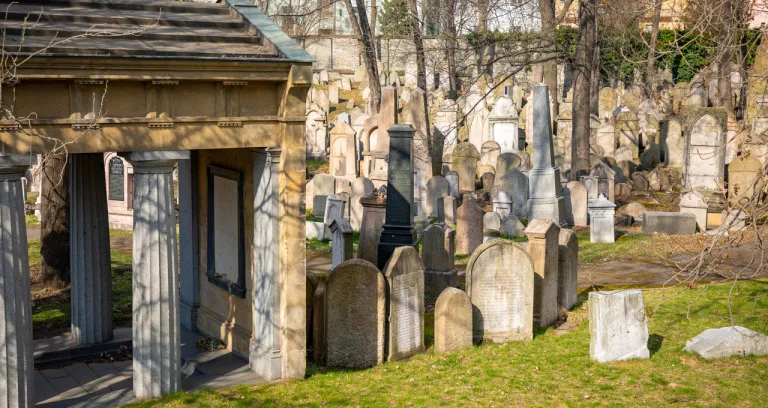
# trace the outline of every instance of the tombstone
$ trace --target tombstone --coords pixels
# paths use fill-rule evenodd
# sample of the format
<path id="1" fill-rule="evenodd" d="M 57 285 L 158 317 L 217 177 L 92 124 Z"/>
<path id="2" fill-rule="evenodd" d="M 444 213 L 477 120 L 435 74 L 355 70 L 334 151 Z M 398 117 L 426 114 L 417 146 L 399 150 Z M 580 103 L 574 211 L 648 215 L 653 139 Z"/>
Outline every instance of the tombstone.
<path id="1" fill-rule="evenodd" d="M 534 281 L 534 265 L 527 252 L 514 243 L 503 240 L 495 240 L 481 245 L 472 255 L 466 268 L 466 280 L 467 292 L 473 305 L 473 341 L 480 344 L 484 341 L 501 342 L 517 340 L 533 340 Z"/>
<path id="2" fill-rule="evenodd" d="M 559 246 L 558 242 L 560 230 L 559 226 L 550 220 L 533 219 L 526 228 L 525 233 L 528 238 L 528 252 L 532 260 L 536 276 L 534 288 L 534 318 L 543 328 L 557 322 L 558 316 L 558 258 Z"/>
<path id="3" fill-rule="evenodd" d="M 307 118 L 305 123 L 306 127 L 306 153 L 309 158 L 323 158 L 326 154 L 327 132 L 325 120 L 326 117 L 324 112 L 319 111 L 321 108 L 314 106 L 312 110 L 307 113 Z"/>
<path id="4" fill-rule="evenodd" d="M 422 241 L 422 254 L 424 265 L 424 283 L 426 291 L 433 294 L 438 295 L 447 287 L 454 287 L 458 285 L 458 277 L 455 265 L 455 231 L 444 223 L 438 222 L 427 227 L 424 231 Z"/>
<path id="5" fill-rule="evenodd" d="M 707 214 L 708 204 L 702 195 L 697 190 L 692 190 L 681 197 L 679 206 L 680 208 L 679 213 L 688 213 L 693 214 L 700 231 L 703 232 L 707 232 Z"/>
<path id="6" fill-rule="evenodd" d="M 332 246 L 332 269 L 343 262 L 353 258 L 353 231 L 350 222 L 346 219 L 335 219 L 330 225 L 329 227 L 333 243 Z"/>
<path id="7" fill-rule="evenodd" d="M 499 214 L 502 219 L 513 212 L 513 201 L 509 194 L 504 191 L 499 191 L 493 199 L 493 211 L 498 214 Z"/>
<path id="8" fill-rule="evenodd" d="M 616 147 L 615 145 L 616 137 L 615 127 L 609 123 L 605 123 L 598 128 L 596 140 L 597 145 L 603 148 L 604 152 L 603 155 L 612 157 L 615 155 Z"/>
<path id="9" fill-rule="evenodd" d="M 485 141 L 490 140 L 489 111 L 485 106 L 478 106 L 470 113 L 471 120 L 469 126 L 469 142 L 477 148 L 479 148 Z"/>
<path id="10" fill-rule="evenodd" d="M 352 90 L 351 81 L 349 77 L 342 77 L 341 81 L 342 85 L 342 89 L 346 91 L 350 91 Z"/>
<path id="11" fill-rule="evenodd" d="M 521 237 L 525 236 L 524 229 L 525 231 L 525 226 L 519 221 L 520 220 L 511 213 L 502 219 L 501 224 L 501 228 L 500 233 L 510 238 L 515 237 Z"/>
<path id="12" fill-rule="evenodd" d="M 620 168 L 622 171 L 625 177 L 630 178 L 635 171 L 636 168 L 634 163 L 631 161 L 626 160 L 624 161 L 618 161 L 616 167 Z"/>
<path id="13" fill-rule="evenodd" d="M 513 204 L 513 214 L 519 218 L 527 218 L 528 203 L 529 197 L 529 181 L 527 176 L 517 169 L 512 169 L 505 174 L 497 179 L 496 185 L 500 190 L 505 192 L 512 198 Z"/>
<path id="14" fill-rule="evenodd" d="M 458 173 L 459 183 L 458 193 L 475 192 L 475 179 L 479 156 L 477 149 L 473 144 L 464 142 L 457 145 L 452 152 L 452 170 Z"/>
<path id="15" fill-rule="evenodd" d="M 425 274 L 423 265 L 416 249 L 409 246 L 396 247 L 383 272 L 388 286 L 387 295 L 388 299 L 387 303 L 388 309 L 385 321 L 388 325 L 385 354 L 385 360 L 390 361 L 395 361 L 407 358 L 424 351 L 424 304 Z"/>
<path id="16" fill-rule="evenodd" d="M 558 267 L 558 305 L 569 311 L 576 303 L 578 295 L 578 253 L 579 249 L 577 236 L 571 229 L 561 229 L 559 236 Z"/>
<path id="17" fill-rule="evenodd" d="M 625 290 L 590 292 L 588 301 L 590 340 L 590 357 L 594 360 L 603 363 L 615 361 L 621 361 L 635 358 L 648 359 L 650 355 L 648 347 L 648 334 L 647 321 L 642 293 L 639 289 Z"/>
<path id="18" fill-rule="evenodd" d="M 434 348 L 436 353 L 445 353 L 452 352 L 471 347 L 473 339 L 473 309 L 471 301 L 468 295 L 463 291 L 456 288 L 450 287 L 443 290 L 438 297 L 435 305 L 434 320 Z"/>
<path id="19" fill-rule="evenodd" d="M 572 217 L 571 225 L 585 227 L 588 225 L 587 211 L 588 199 L 588 192 L 584 184 L 578 181 L 571 181 L 566 184 L 566 188 L 568 189 L 570 198 L 569 200 L 570 204 L 569 221 Z"/>
<path id="20" fill-rule="evenodd" d="M 327 84 L 329 82 L 329 78 L 328 71 L 324 69 L 320 71 L 319 80 L 320 78 L 320 84 L 323 85 Z"/>
<path id="21" fill-rule="evenodd" d="M 327 197 L 335 194 L 335 179 L 333 176 L 326 174 L 318 174 L 312 179 L 313 187 L 313 215 L 318 216 L 325 215 L 325 210 Z"/>
<path id="22" fill-rule="evenodd" d="M 649 180 L 645 174 L 641 172 L 636 172 L 632 174 L 633 190 L 640 192 L 644 192 L 649 190 L 650 186 Z"/>
<path id="23" fill-rule="evenodd" d="M 456 198 L 449 196 L 439 198 L 437 205 L 438 211 L 438 221 L 443 222 L 449 225 L 456 225 L 456 213 L 457 211 Z"/>
<path id="24" fill-rule="evenodd" d="M 599 94 L 598 112 L 599 112 L 600 119 L 611 119 L 614 111 L 616 110 L 618 103 L 618 96 L 615 90 L 607 87 L 600 89 Z"/>
<path id="25" fill-rule="evenodd" d="M 480 178 L 482 190 L 485 192 L 489 192 L 493 189 L 495 181 L 495 176 L 493 173 L 487 172 L 483 174 Z"/>
<path id="26" fill-rule="evenodd" d="M 506 174 L 509 170 L 514 169 L 519 169 L 521 165 L 521 159 L 517 154 L 509 152 L 504 152 L 497 157 L 497 161 L 495 166 L 497 174 L 501 175 Z"/>
<path id="27" fill-rule="evenodd" d="M 430 178 L 427 184 L 426 191 L 427 198 L 426 203 L 426 207 L 427 215 L 431 217 L 438 216 L 438 201 L 443 197 L 451 195 L 451 190 L 449 182 L 443 177 L 438 175 Z"/>
<path id="28" fill-rule="evenodd" d="M 615 192 L 615 196 L 618 198 L 626 199 L 627 198 L 631 195 L 631 189 L 629 185 L 625 183 L 616 183 L 614 188 Z"/>
<path id="29" fill-rule="evenodd" d="M 334 196 L 330 196 L 327 198 L 327 202 L 323 219 L 325 228 L 324 236 L 331 237 L 330 233 L 329 228 L 331 224 L 334 220 L 344 218 L 345 210 L 345 201 Z"/>
<path id="30" fill-rule="evenodd" d="M 386 196 L 379 193 L 378 190 L 375 190 L 370 197 L 361 198 L 359 201 L 363 207 L 363 215 L 360 230 L 360 234 L 357 257 L 367 261 L 375 265 L 378 261 L 378 245 L 385 220 L 386 208 Z"/>
<path id="31" fill-rule="evenodd" d="M 495 175 L 496 171 L 494 167 L 490 165 L 487 165 L 481 164 L 477 166 L 476 171 L 476 175 L 478 180 L 480 180 L 483 175 L 487 173 L 489 173 Z"/>
<path id="32" fill-rule="evenodd" d="M 330 100 L 327 94 L 323 90 L 318 90 L 316 94 L 316 98 L 313 102 L 327 115 L 330 111 Z"/>
<path id="33" fill-rule="evenodd" d="M 560 179 L 560 169 L 554 166 L 553 146 L 549 105 L 548 87 L 543 84 L 536 84 L 534 88 L 533 102 L 534 106 L 533 167 L 530 171 L 530 193 L 527 203 L 528 207 L 526 214 L 528 219 L 549 219 L 562 226 L 566 226 L 565 206 Z M 518 197 L 512 194 L 513 199 L 517 203 Z"/>
<path id="34" fill-rule="evenodd" d="M 694 353 L 707 360 L 732 357 L 737 356 L 759 356 L 768 354 L 768 336 L 759 332 L 740 326 L 730 326 L 714 329 L 707 329 L 691 340 L 686 341 L 685 352 Z"/>
<path id="35" fill-rule="evenodd" d="M 331 174 L 339 180 L 342 179 L 348 182 L 355 179 L 357 161 L 355 158 L 355 132 L 350 125 L 343 121 L 337 119 L 336 125 L 330 132 L 331 145 L 330 160 L 330 168 Z"/>
<path id="36" fill-rule="evenodd" d="M 686 151 L 684 156 L 683 175 L 683 187 L 693 189 L 701 188 L 713 191 L 720 190 L 723 185 L 725 160 L 724 138 L 725 132 L 725 127 L 723 123 L 710 113 L 700 113 L 693 122 L 686 133 Z"/>
<path id="37" fill-rule="evenodd" d="M 728 167 L 728 200 L 737 205 L 753 196 L 755 183 L 759 179 L 762 167 L 760 161 L 752 157 L 747 157 L 741 156 L 730 163 Z"/>
<path id="38" fill-rule="evenodd" d="M 477 247 L 482 243 L 482 223 L 484 212 L 478 205 L 475 199 L 471 195 L 467 194 L 463 196 L 462 205 L 458 207 L 457 212 L 456 252 L 462 254 L 472 254 Z"/>
<path id="39" fill-rule="evenodd" d="M 448 182 L 450 187 L 451 195 L 455 198 L 460 198 L 459 187 L 459 174 L 454 171 L 450 171 L 445 174 L 445 177 Z"/>
<path id="40" fill-rule="evenodd" d="M 359 368 L 367 368 L 383 363 L 385 356 L 385 320 L 386 292 L 384 275 L 372 264 L 364 260 L 354 259 L 343 262 L 329 272 L 326 287 L 326 329 L 327 365 L 334 367 Z"/>
<path id="41" fill-rule="evenodd" d="M 615 213 L 615 204 L 607 200 L 605 196 L 601 194 L 596 200 L 589 204 L 590 230 L 590 243 L 615 243 L 614 217 Z"/>
<path id="42" fill-rule="evenodd" d="M 581 176 L 580 180 L 585 187 L 587 191 L 587 202 L 590 203 L 598 197 L 598 181 L 597 177 L 591 176 Z"/>
<path id="43" fill-rule="evenodd" d="M 590 176 L 597 178 L 597 192 L 606 196 L 609 201 L 615 201 L 614 186 L 615 173 L 608 165 L 601 161 L 595 165 L 590 173 Z"/>
<path id="44" fill-rule="evenodd" d="M 517 111 L 514 103 L 507 95 L 501 95 L 496 100 L 493 108 L 489 115 L 490 133 L 491 140 L 497 143 L 500 147 L 501 152 L 515 152 L 521 150 L 524 145 L 524 139 L 521 143 L 518 136 L 518 124 L 519 120 Z"/>
<path id="45" fill-rule="evenodd" d="M 494 141 L 491 140 L 484 142 L 481 148 L 481 154 L 480 158 L 479 165 L 484 165 L 493 167 L 495 172 L 495 167 L 497 163 L 498 158 L 501 153 L 501 149 L 498 143 Z"/>
<path id="46" fill-rule="evenodd" d="M 639 120 L 637 116 L 630 112 L 623 112 L 616 116 L 616 129 L 618 136 L 619 146 L 628 148 L 631 153 L 631 158 L 623 158 L 616 157 L 617 160 L 631 160 L 639 158 Z"/>
<path id="47" fill-rule="evenodd" d="M 523 150 L 519 151 L 521 152 L 515 153 L 520 157 L 521 161 L 519 168 L 520 171 L 527 171 L 531 169 L 531 159 L 530 155 L 527 151 Z"/>
<path id="48" fill-rule="evenodd" d="M 627 161 L 632 162 L 633 158 L 632 151 L 627 147 L 621 146 L 623 147 L 620 147 L 615 150 L 614 157 L 617 162 Z"/>
<path id="49" fill-rule="evenodd" d="M 498 213 L 494 212 L 486 212 L 483 216 L 483 229 L 485 230 L 500 231 L 501 225 L 501 217 Z"/>
<path id="50" fill-rule="evenodd" d="M 339 88 L 336 84 L 332 84 L 329 88 L 329 102 L 332 104 L 339 104 Z"/>
<path id="51" fill-rule="evenodd" d="M 654 169 L 657 164 L 661 162 L 660 150 L 659 146 L 652 141 L 649 142 L 645 149 L 639 158 L 640 164 L 644 169 L 649 170 Z"/>
<path id="52" fill-rule="evenodd" d="M 326 322 L 326 276 L 318 279 L 317 285 L 312 294 L 311 303 L 311 320 L 312 328 L 311 332 L 313 351 L 313 360 L 315 364 L 322 365 L 327 364 L 327 349 Z"/>
<path id="53" fill-rule="evenodd" d="M 370 196 L 374 189 L 373 183 L 368 179 L 364 177 L 359 177 L 352 182 L 351 187 L 351 193 L 349 209 L 350 209 L 350 223 L 354 231 L 360 231 L 363 218 L 363 207 L 359 199 Z"/>

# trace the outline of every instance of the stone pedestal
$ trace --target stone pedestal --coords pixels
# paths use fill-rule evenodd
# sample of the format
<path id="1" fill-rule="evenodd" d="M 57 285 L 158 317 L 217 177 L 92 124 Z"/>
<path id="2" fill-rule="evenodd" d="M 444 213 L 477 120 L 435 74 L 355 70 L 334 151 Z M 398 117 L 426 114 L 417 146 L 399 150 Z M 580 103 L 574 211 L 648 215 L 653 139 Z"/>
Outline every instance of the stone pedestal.
<path id="1" fill-rule="evenodd" d="M 153 398 L 178 391 L 180 382 L 179 291 L 175 204 L 173 188 L 173 166 L 177 160 L 190 159 L 189 151 L 153 151 L 120 154 L 134 166 L 133 295 L 133 385 L 136 399 Z"/>
<path id="2" fill-rule="evenodd" d="M 377 267 L 382 270 L 396 248 L 402 246 L 415 246 L 417 241 L 413 223 L 413 199 L 414 195 L 413 188 L 412 153 L 414 129 L 407 123 L 406 125 L 394 125 L 389 130 L 390 148 L 388 168 L 386 217 L 378 247 Z"/>
<path id="3" fill-rule="evenodd" d="M 528 219 L 540 219 L 551 220 L 562 227 L 567 226 L 567 219 L 565 213 L 565 205 L 560 178 L 560 169 L 554 166 L 554 155 L 551 125 L 551 118 L 549 110 L 548 87 L 543 84 L 536 84 L 533 93 L 534 126 L 533 131 L 533 167 L 529 173 L 529 195 L 527 213 Z"/>
<path id="4" fill-rule="evenodd" d="M 0 236 L 0 246 L 3 250 L 3 261 L 0 265 L 0 302 L 2 302 L 0 317 L 0 353 L 0 407 L 32 407 L 35 403 L 33 392 L 33 379 L 34 371 L 29 270 L 28 252 L 24 206 L 24 195 L 21 179 L 26 171 L 35 161 L 36 156 L 9 155 L 0 157 L 0 226 L 3 232 Z"/>
<path id="5" fill-rule="evenodd" d="M 80 344 L 96 344 L 106 342 L 112 338 L 112 286 L 109 229 L 104 164 L 104 155 L 100 153 L 71 154 L 69 158 L 70 218 L 70 256 L 72 337 Z"/>

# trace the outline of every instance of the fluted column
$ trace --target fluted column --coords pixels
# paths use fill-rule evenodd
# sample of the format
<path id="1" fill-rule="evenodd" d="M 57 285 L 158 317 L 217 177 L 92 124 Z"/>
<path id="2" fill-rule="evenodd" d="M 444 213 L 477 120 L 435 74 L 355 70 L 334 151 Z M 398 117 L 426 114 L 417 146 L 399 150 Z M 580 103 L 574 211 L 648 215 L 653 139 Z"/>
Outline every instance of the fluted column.
<path id="1" fill-rule="evenodd" d="M 152 152 L 134 152 L 121 155 L 134 166 L 133 285 L 133 354 L 134 392 L 137 399 L 157 397 L 178 391 L 180 382 L 179 292 L 178 278 L 179 266 L 176 241 L 176 219 L 172 172 L 175 161 L 190 158 L 189 152 L 175 151 L 156 151 Z"/>
<path id="2" fill-rule="evenodd" d="M 25 172 L 36 159 L 34 155 L 9 155 L 0 157 L 0 246 L 2 250 L 2 262 L 0 262 L 0 407 L 34 407 L 33 384 L 34 365 L 33 354 L 28 250 L 24 207 L 24 194 L 21 179 Z"/>
<path id="3" fill-rule="evenodd" d="M 80 344 L 96 344 L 108 341 L 112 338 L 112 291 L 110 247 L 106 187 L 104 168 L 104 155 L 100 153 L 71 154 L 69 158 L 70 218 L 70 266 L 71 288 L 71 326 L 73 338 Z"/>

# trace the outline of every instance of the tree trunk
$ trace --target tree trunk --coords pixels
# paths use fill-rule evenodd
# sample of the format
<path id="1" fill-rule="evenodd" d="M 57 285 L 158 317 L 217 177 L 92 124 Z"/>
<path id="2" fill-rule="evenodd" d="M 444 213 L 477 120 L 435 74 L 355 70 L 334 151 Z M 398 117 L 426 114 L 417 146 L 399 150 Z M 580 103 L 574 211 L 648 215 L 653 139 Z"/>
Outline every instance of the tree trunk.
<path id="1" fill-rule="evenodd" d="M 541 34 L 543 53 L 549 53 L 553 55 L 555 51 L 555 43 L 556 21 L 554 0 L 539 0 L 539 6 L 541 17 Z M 558 94 L 557 68 L 558 61 L 555 59 L 542 63 L 543 81 L 549 88 L 550 101 L 550 105 L 552 109 L 553 127 L 555 134 L 557 128 L 554 124 L 554 120 L 557 116 L 559 111 Z"/>
<path id="2" fill-rule="evenodd" d="M 456 29 L 454 21 L 455 5 L 455 0 L 445 0 L 445 12 L 443 13 L 444 23 L 444 28 L 442 31 L 444 40 L 443 45 L 445 48 L 445 52 L 447 67 L 449 78 L 449 99 L 455 100 L 458 98 L 459 80 L 457 73 L 455 56 L 457 44 L 456 39 Z"/>
<path id="3" fill-rule="evenodd" d="M 69 268 L 70 264 L 69 231 L 69 225 L 67 157 L 65 154 L 53 154 L 45 157 L 41 170 L 42 174 L 41 199 L 41 263 L 43 278 L 47 285 L 58 287 L 66 286 L 70 280 Z"/>
<path id="4" fill-rule="evenodd" d="M 734 32 L 739 32 L 738 27 L 732 27 L 732 24 L 735 11 L 731 0 L 723 0 L 723 12 L 724 10 L 723 20 L 718 37 L 719 56 L 718 61 L 718 106 L 725 108 L 731 111 L 733 110 L 731 82 L 731 63 L 733 55 Z"/>
<path id="5" fill-rule="evenodd" d="M 432 142 L 431 132 L 429 120 L 428 95 L 426 76 L 426 60 L 422 35 L 416 0 L 409 0 L 409 5 L 411 16 L 411 29 L 416 51 L 417 69 L 417 86 L 424 91 L 423 105 L 425 122 L 426 128 L 424 137 L 426 138 L 428 151 L 433 162 L 432 171 L 433 175 L 441 175 L 441 160 L 435 160 L 435 154 L 442 156 L 442 146 L 436 149 Z M 435 163 L 440 163 L 436 166 Z"/>
<path id="6" fill-rule="evenodd" d="M 374 55 L 377 55 L 376 42 L 376 36 L 377 14 L 378 8 L 376 0 L 371 0 L 370 13 L 370 36 L 372 44 L 374 51 Z"/>
<path id="7" fill-rule="evenodd" d="M 579 32 L 574 74 L 573 127 L 572 144 L 572 160 L 570 180 L 578 180 L 580 175 L 589 172 L 590 168 L 589 160 L 590 144 L 590 95 L 591 91 L 590 82 L 596 37 L 595 33 L 596 25 L 596 5 L 595 0 L 580 0 L 579 15 Z"/>
<path id="8" fill-rule="evenodd" d="M 655 67 L 655 53 L 657 45 L 660 20 L 663 2 L 663 0 L 655 0 L 654 13 L 651 34 L 649 42 L 649 48 L 646 65 L 645 89 L 646 97 L 650 99 L 654 98 L 656 92 L 654 86 L 656 78 Z"/>
<path id="9" fill-rule="evenodd" d="M 592 62 L 592 70 L 590 80 L 590 87 L 591 91 L 590 98 L 590 112 L 592 115 L 599 116 L 599 102 L 600 80 L 601 65 L 600 54 L 600 48 L 599 44 L 595 44 L 594 50 L 594 54 Z M 595 33 L 595 38 L 597 38 L 597 33 Z"/>
<path id="10" fill-rule="evenodd" d="M 370 28 L 368 22 L 365 3 L 365 0 L 355 0 L 359 14 L 359 23 L 354 17 L 353 9 L 351 4 L 351 0 L 345 0 L 344 2 L 347 8 L 353 28 L 358 36 L 363 47 L 363 53 L 364 61 L 368 78 L 370 92 L 368 104 L 372 116 L 379 112 L 381 100 L 381 87 L 379 78 L 378 67 L 375 50 L 372 42 L 373 40 L 370 35 Z"/>

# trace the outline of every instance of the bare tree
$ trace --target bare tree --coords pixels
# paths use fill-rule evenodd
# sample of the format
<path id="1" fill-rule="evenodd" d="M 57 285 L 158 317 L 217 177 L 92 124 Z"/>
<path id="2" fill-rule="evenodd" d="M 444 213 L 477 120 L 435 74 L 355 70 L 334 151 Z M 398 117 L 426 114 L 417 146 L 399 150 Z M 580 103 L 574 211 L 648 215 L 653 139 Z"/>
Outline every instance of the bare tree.
<path id="1" fill-rule="evenodd" d="M 590 97 L 592 90 L 590 83 L 592 75 L 596 41 L 596 0 L 579 0 L 579 32 L 577 52 L 574 67 L 575 71 L 573 113 L 572 156 L 572 163 L 570 176 L 571 180 L 579 180 L 579 176 L 589 172 L 591 166 L 589 161 L 590 145 Z"/>

